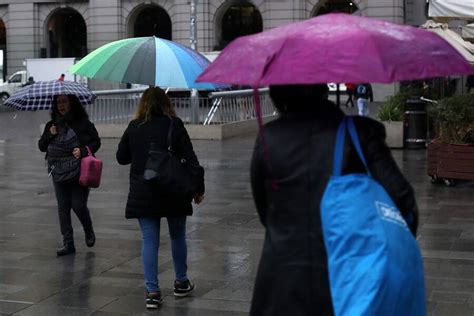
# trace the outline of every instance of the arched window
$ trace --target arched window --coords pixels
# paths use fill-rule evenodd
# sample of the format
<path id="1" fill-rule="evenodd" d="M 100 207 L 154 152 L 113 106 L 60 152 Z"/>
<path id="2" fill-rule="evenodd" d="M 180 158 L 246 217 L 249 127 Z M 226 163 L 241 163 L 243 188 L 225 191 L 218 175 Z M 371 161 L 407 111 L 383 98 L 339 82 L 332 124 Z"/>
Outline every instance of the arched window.
<path id="1" fill-rule="evenodd" d="M 321 0 L 320 3 L 316 7 L 313 13 L 313 16 L 321 15 L 329 13 L 337 13 L 335 12 L 352 14 L 354 12 L 358 10 L 357 6 L 353 1 L 349 0 L 327 0 L 325 1 Z"/>
<path id="2" fill-rule="evenodd" d="M 256 7 L 249 3 L 244 3 L 242 4 L 236 4 L 229 7 L 223 15 L 221 23 L 221 34 L 217 49 L 221 50 L 233 40 L 241 36 L 257 33 L 263 30 L 262 16 Z"/>
<path id="3" fill-rule="evenodd" d="M 172 38 L 172 27 L 171 20 L 167 12 L 162 8 L 156 5 L 147 5 L 139 12 L 134 21 L 133 28 L 133 36 L 136 37 L 154 36 L 169 40 L 173 39 Z"/>
<path id="4" fill-rule="evenodd" d="M 82 16 L 76 11 L 70 8 L 64 8 L 57 11 L 51 16 L 47 24 L 48 49 L 49 57 L 84 57 L 87 53 L 87 30 L 85 22 Z"/>

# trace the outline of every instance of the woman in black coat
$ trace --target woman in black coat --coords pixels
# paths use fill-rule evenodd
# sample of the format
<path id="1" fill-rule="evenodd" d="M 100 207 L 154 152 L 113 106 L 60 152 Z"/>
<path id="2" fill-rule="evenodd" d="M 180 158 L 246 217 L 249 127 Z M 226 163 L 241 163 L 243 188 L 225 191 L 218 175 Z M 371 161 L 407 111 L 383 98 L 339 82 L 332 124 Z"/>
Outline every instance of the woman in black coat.
<path id="1" fill-rule="evenodd" d="M 265 239 L 255 285 L 250 315 L 260 316 L 265 315 L 333 315 L 333 310 L 328 278 L 327 257 L 322 232 L 319 207 L 323 193 L 331 175 L 336 134 L 339 125 L 344 115 L 342 111 L 327 99 L 327 86 L 323 85 L 300 86 L 270 86 L 270 95 L 280 114 L 279 118 L 265 125 L 264 138 L 267 150 L 257 139 L 251 166 L 251 184 L 256 207 L 262 223 L 266 229 Z M 385 131 L 383 125 L 367 117 L 354 117 L 365 157 L 372 175 L 388 192 L 404 216 L 413 219 L 410 228 L 415 235 L 417 226 L 417 207 L 412 188 L 402 175 L 385 143 Z M 350 142 L 346 142 L 343 173 L 366 172 Z M 317 209 L 311 209 L 309 205 L 318 205 Z"/>
<path id="2" fill-rule="evenodd" d="M 89 188 L 81 186 L 78 181 L 80 172 L 80 159 L 88 155 L 87 145 L 93 154 L 99 149 L 101 142 L 94 124 L 89 121 L 87 113 L 76 96 L 72 95 L 58 95 L 53 98 L 51 113 L 51 120 L 46 125 L 38 144 L 39 150 L 46 153 L 46 159 L 48 163 L 48 170 L 53 180 L 57 201 L 61 231 L 63 238 L 63 247 L 57 249 L 57 255 L 61 256 L 74 253 L 75 249 L 71 219 L 71 207 L 77 215 L 84 229 L 86 245 L 91 248 L 95 243 L 95 236 L 89 211 L 87 204 L 89 192 Z"/>
<path id="3" fill-rule="evenodd" d="M 143 237 L 142 255 L 147 293 L 146 298 L 146 308 L 157 308 L 162 301 L 157 275 L 159 238 L 160 234 L 160 219 L 166 216 L 169 228 L 176 279 L 174 285 L 174 295 L 178 297 L 186 296 L 194 290 L 194 284 L 188 280 L 187 271 L 187 250 L 185 230 L 186 224 L 186 216 L 192 215 L 191 199 L 198 205 L 204 198 L 204 170 L 200 167 L 189 137 L 182 121 L 178 118 L 170 100 L 162 89 L 156 87 L 147 89 L 140 100 L 135 118 L 129 124 L 121 139 L 116 156 L 118 162 L 123 165 L 131 163 L 130 172 L 130 188 L 126 208 L 126 218 L 138 218 Z M 175 156 L 195 166 L 200 170 L 196 191 L 193 197 L 186 199 L 173 197 L 165 190 L 161 190 L 152 183 L 143 179 L 144 170 L 151 141 L 165 150 L 168 148 L 168 132 L 171 120 L 173 120 L 171 143 Z"/>

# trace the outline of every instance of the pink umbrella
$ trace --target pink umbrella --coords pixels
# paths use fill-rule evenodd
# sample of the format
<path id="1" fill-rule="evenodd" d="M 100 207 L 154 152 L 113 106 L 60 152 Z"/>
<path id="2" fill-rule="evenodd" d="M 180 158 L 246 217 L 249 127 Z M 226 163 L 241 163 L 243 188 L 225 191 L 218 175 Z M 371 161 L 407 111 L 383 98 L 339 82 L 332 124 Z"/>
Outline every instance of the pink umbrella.
<path id="1" fill-rule="evenodd" d="M 223 50 L 215 61 L 198 77 L 197 81 L 243 85 L 260 86 L 280 84 L 302 84 L 336 82 L 375 82 L 382 83 L 445 76 L 455 74 L 473 74 L 474 69 L 450 44 L 436 34 L 415 27 L 400 25 L 375 19 L 344 14 L 329 14 L 276 28 L 257 34 L 238 38 Z"/>

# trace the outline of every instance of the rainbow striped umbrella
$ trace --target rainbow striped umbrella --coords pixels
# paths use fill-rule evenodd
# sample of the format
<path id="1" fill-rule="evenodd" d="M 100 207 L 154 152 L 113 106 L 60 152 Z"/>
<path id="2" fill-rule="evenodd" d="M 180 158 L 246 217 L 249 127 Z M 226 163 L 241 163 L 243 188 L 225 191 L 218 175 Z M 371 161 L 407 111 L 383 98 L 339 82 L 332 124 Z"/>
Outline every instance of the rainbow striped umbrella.
<path id="1" fill-rule="evenodd" d="M 195 80 L 210 63 L 205 57 L 190 48 L 174 42 L 159 38 L 153 37 L 130 38 L 111 42 L 93 51 L 69 69 L 69 72 L 91 78 L 118 82 L 150 85 L 164 87 L 189 89 L 193 88 L 213 90 L 225 87 L 226 86 L 207 83 L 196 83 Z"/>

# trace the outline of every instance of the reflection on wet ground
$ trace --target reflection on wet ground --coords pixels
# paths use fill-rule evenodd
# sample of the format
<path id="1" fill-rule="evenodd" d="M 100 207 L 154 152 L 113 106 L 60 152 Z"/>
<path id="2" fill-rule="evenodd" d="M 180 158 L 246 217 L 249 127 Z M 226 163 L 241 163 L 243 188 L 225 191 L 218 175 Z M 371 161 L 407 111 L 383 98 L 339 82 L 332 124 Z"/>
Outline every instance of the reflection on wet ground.
<path id="1" fill-rule="evenodd" d="M 114 156 L 118 139 L 105 139 L 98 155 L 105 162 L 103 180 L 100 188 L 92 190 L 89 204 L 94 222 L 97 238 L 96 246 L 91 249 L 85 246 L 83 233 L 75 217 L 74 222 L 77 254 L 56 259 L 55 250 L 61 240 L 59 230 L 54 193 L 44 165 L 44 155 L 37 150 L 36 143 L 40 131 L 38 126 L 47 119 L 47 112 L 21 113 L 13 120 L 13 112 L 0 112 L 0 313 L 23 315 L 133 315 L 148 314 L 144 307 L 144 290 L 140 257 L 141 237 L 137 221 L 124 219 L 124 208 L 128 186 L 128 168 L 116 165 Z M 206 170 L 206 201 L 195 210 L 188 223 L 189 274 L 197 284 L 197 289 L 192 297 L 177 300 L 171 295 L 174 276 L 166 225 L 162 225 L 163 233 L 159 261 L 160 281 L 164 296 L 164 303 L 158 312 L 162 315 L 247 315 L 249 308 L 253 285 L 264 233 L 254 209 L 248 179 L 249 160 L 255 137 L 247 136 L 221 141 L 194 141 L 196 152 Z M 425 260 L 426 280 L 430 315 L 472 315 L 474 310 L 474 204 L 472 183 L 466 183 L 454 188 L 432 185 L 425 173 L 426 163 L 424 150 L 393 151 L 404 173 L 414 186 L 421 212 L 420 242 Z"/>

